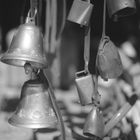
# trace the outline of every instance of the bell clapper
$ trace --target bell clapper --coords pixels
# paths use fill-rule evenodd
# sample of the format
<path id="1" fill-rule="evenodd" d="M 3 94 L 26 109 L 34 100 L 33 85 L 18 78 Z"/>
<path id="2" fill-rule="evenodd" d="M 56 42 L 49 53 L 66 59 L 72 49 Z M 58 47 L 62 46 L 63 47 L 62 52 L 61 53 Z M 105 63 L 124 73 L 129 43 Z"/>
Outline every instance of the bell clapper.
<path id="1" fill-rule="evenodd" d="M 92 97 L 92 104 L 95 106 L 99 107 L 100 103 L 101 95 L 100 96 L 99 92 L 97 92 L 96 97 Z"/>
<path id="2" fill-rule="evenodd" d="M 32 80 L 37 78 L 37 76 L 40 70 L 36 68 L 32 67 L 33 66 L 29 63 L 25 63 L 24 68 L 25 70 L 25 74 L 30 75 L 30 77 Z"/>

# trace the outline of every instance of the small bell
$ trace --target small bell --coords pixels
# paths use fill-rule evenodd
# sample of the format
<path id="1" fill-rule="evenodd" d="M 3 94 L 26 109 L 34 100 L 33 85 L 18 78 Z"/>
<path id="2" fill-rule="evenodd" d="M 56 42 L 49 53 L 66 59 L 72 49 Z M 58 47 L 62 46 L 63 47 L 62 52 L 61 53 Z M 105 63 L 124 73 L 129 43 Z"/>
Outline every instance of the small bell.
<path id="1" fill-rule="evenodd" d="M 20 102 L 15 112 L 9 120 L 9 123 L 15 126 L 23 127 L 28 128 L 36 129 L 43 128 L 56 128 L 57 122 L 56 114 L 55 113 L 50 100 L 47 87 L 43 83 L 36 79 L 37 80 L 30 80 L 25 82 L 22 88 Z"/>
<path id="2" fill-rule="evenodd" d="M 83 106 L 91 104 L 94 104 L 92 103 L 97 104 L 99 101 L 99 94 L 95 92 L 95 87 L 93 77 L 92 75 L 84 70 L 76 73 L 76 77 L 75 82 L 76 86 L 80 101 L 81 105 Z"/>
<path id="3" fill-rule="evenodd" d="M 72 5 L 71 9 L 68 16 L 68 20 L 75 23 L 86 26 L 88 26 L 92 12 L 93 6 L 90 2 L 90 0 L 74 0 L 73 4 Z"/>
<path id="4" fill-rule="evenodd" d="M 104 135 L 104 124 L 102 112 L 100 111 L 99 110 L 97 107 L 94 107 L 88 115 L 88 116 L 84 125 L 83 132 L 84 135 L 91 137 L 95 137 L 100 138 L 101 138 L 101 140 Z"/>
<path id="5" fill-rule="evenodd" d="M 46 62 L 45 57 L 43 51 L 43 36 L 39 28 L 39 27 L 36 26 L 33 21 L 29 21 L 31 20 L 27 18 L 26 24 L 20 25 L 15 34 L 13 38 L 10 46 L 6 53 L 5 53 L 1 59 L 2 62 L 12 65 L 17 66 L 22 66 L 22 67 L 26 64 L 24 63 L 29 63 L 34 67 L 38 68 L 42 68 L 46 67 Z"/>

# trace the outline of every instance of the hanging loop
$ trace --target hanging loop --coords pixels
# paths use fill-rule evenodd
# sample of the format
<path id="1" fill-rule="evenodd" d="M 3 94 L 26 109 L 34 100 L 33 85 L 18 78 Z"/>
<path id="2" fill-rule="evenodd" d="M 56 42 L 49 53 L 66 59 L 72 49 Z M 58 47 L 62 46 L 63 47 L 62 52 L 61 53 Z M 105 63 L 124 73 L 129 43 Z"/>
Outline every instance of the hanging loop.
<path id="1" fill-rule="evenodd" d="M 31 9 L 30 9 L 27 15 L 26 22 L 27 23 L 31 22 L 35 23 L 35 18 L 37 14 L 37 10 L 36 8 L 33 16 L 31 13 Z"/>

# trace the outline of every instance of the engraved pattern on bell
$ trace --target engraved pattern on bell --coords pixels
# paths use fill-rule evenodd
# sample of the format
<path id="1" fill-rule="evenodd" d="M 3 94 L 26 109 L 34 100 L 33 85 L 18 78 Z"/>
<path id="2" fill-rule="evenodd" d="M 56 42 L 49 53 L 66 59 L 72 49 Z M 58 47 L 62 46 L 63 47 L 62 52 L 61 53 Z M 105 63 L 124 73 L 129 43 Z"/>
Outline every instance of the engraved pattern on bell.
<path id="1" fill-rule="evenodd" d="M 17 126 L 25 127 L 30 128 L 55 128 L 57 124 L 57 118 L 52 105 L 49 97 L 48 90 L 43 83 L 39 83 L 39 81 L 32 80 L 28 80 L 30 81 L 25 82 L 22 89 L 21 94 L 20 102 L 18 107 L 17 108 L 17 109 L 13 115 L 9 120 L 9 123 L 14 125 Z"/>

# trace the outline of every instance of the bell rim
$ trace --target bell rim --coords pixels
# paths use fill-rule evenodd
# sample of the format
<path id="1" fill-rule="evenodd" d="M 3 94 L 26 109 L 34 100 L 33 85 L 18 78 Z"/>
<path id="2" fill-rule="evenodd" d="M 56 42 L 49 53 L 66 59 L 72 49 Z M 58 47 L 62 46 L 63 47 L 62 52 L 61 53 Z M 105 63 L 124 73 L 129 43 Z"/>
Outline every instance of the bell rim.
<path id="1" fill-rule="evenodd" d="M 47 63 L 45 66 L 45 61 L 42 57 L 42 59 L 37 59 L 39 60 L 32 58 L 30 58 L 26 56 L 15 56 L 15 57 L 12 55 L 7 54 L 6 56 L 3 56 L 0 58 L 2 62 L 7 64 L 20 67 L 24 67 L 24 65 L 26 62 L 30 62 L 31 64 L 37 68 L 46 68 L 47 67 Z M 13 62 L 16 61 L 15 63 Z"/>
<path id="2" fill-rule="evenodd" d="M 57 128 L 58 122 L 57 121 L 49 124 L 43 123 L 45 122 L 41 123 L 21 123 L 18 121 L 12 118 L 11 117 L 8 121 L 8 123 L 14 126 L 19 127 L 28 128 L 35 129 L 48 128 L 52 129 L 53 128 Z"/>
<path id="3" fill-rule="evenodd" d="M 83 130 L 83 134 L 88 137 L 97 137 L 101 139 L 103 136 L 103 134 L 99 133 L 101 132 L 98 132 L 91 130 L 87 129 L 89 130 Z"/>
<path id="4" fill-rule="evenodd" d="M 110 15 L 110 18 L 115 19 L 115 16 L 118 16 L 118 18 L 127 17 L 132 15 L 136 13 L 136 9 L 132 7 L 126 7 L 128 8 L 121 9 L 118 11 L 111 14 L 113 15 Z M 129 11 L 129 15 L 127 12 L 124 12 L 128 10 Z M 123 14 L 122 15 L 122 13 L 123 13 Z M 128 14 L 125 14 L 126 13 Z"/>

